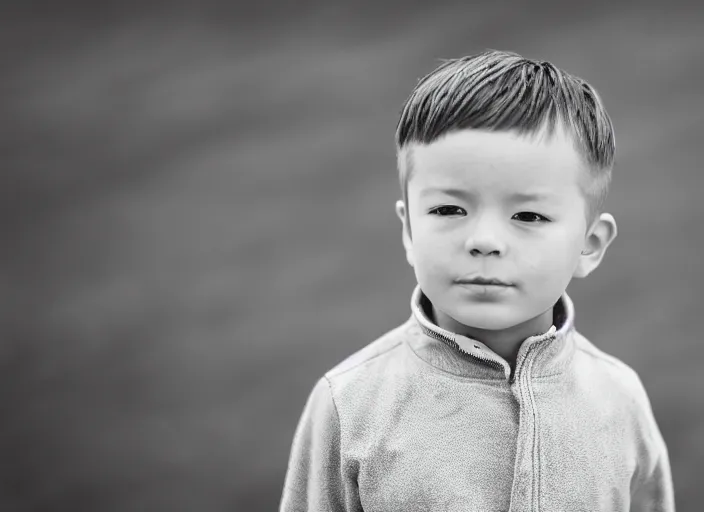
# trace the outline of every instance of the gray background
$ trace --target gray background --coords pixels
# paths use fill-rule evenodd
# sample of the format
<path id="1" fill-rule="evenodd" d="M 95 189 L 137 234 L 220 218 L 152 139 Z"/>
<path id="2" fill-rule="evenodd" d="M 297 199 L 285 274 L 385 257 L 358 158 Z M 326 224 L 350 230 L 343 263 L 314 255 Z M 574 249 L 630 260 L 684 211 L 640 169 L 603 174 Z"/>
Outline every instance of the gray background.
<path id="1" fill-rule="evenodd" d="M 413 275 L 404 260 L 393 202 L 399 197 L 392 137 L 400 107 L 417 80 L 444 59 L 496 47 L 547 60 L 590 81 L 601 93 L 617 128 L 617 165 L 608 207 L 619 223 L 620 234 L 593 278 L 571 284 L 579 329 L 602 348 L 627 362 L 641 374 L 670 450 L 679 510 L 696 510 L 704 498 L 700 466 L 704 449 L 704 402 L 700 369 L 703 356 L 700 255 L 704 240 L 702 123 L 704 119 L 702 9 L 671 1 L 631 8 L 606 2 L 532 3 L 531 9 L 504 2 L 255 2 L 208 2 L 24 2 L 0 15 L 1 78 L 0 111 L 0 273 L 2 324 L 0 347 L 0 510 L 177 511 L 274 510 L 278 504 L 293 432 L 309 390 L 325 370 L 408 317 Z"/>

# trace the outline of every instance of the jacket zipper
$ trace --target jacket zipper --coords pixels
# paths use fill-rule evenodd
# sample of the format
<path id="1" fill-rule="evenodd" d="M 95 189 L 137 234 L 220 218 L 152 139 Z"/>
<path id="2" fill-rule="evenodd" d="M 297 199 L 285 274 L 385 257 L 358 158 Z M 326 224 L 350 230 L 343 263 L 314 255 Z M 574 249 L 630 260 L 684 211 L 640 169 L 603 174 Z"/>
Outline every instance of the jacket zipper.
<path id="1" fill-rule="evenodd" d="M 538 340 L 534 343 L 524 355 L 520 362 L 517 361 L 515 365 L 510 378 L 509 381 L 511 384 L 515 382 L 517 374 L 518 368 L 526 366 L 528 363 L 528 358 L 535 352 L 537 358 L 537 354 L 538 353 L 534 351 L 545 341 L 554 339 L 554 333 L 552 336 L 544 339 Z"/>
<path id="2" fill-rule="evenodd" d="M 503 364 L 494 360 L 486 358 L 480 356 L 466 351 L 459 346 L 453 339 L 431 330 L 423 328 L 426 334 L 443 342 L 464 355 L 489 365 L 497 369 L 504 370 Z"/>
<path id="3" fill-rule="evenodd" d="M 530 378 L 534 361 L 538 354 L 538 347 L 546 340 L 539 340 L 532 345 L 521 360 L 522 372 L 525 377 L 525 396 L 527 400 L 535 419 L 536 411 L 536 406 L 530 387 Z M 535 490 L 540 488 L 540 472 L 536 471 L 532 483 L 533 489 L 532 496 L 533 505 L 536 510 L 540 510 L 540 493 Z M 537 447 L 537 432 L 534 431 L 532 447 L 533 452 L 532 457 L 533 463 L 535 466 L 535 459 L 540 455 L 536 455 L 535 451 Z M 510 381 L 512 385 L 515 382 L 519 366 L 518 361 Z M 534 429 L 537 428 L 534 422 Z"/>

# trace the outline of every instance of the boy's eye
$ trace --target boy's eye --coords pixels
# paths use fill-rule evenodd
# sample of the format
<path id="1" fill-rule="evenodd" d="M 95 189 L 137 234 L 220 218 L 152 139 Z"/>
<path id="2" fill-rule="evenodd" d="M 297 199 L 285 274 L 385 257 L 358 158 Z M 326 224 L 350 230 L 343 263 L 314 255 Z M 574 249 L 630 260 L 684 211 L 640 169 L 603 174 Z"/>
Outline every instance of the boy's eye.
<path id="1" fill-rule="evenodd" d="M 549 219 L 537 213 L 533 212 L 519 212 L 512 217 L 512 219 L 518 220 L 522 222 L 549 222 Z"/>
<path id="2" fill-rule="evenodd" d="M 466 213 L 464 209 L 460 207 L 448 205 L 446 206 L 440 206 L 432 209 L 429 213 L 434 215 L 445 216 L 463 215 Z"/>

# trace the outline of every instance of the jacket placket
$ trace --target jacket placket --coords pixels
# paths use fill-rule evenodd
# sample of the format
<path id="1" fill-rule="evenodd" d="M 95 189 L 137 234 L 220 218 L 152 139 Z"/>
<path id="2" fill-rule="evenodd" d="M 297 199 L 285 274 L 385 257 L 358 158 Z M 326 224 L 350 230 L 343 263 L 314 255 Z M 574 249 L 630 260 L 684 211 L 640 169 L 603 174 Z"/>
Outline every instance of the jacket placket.
<path id="1" fill-rule="evenodd" d="M 540 510 L 540 454 L 539 419 L 536 403 L 533 392 L 532 379 L 533 365 L 541 347 L 546 342 L 546 338 L 533 342 L 523 356 L 517 363 L 515 371 L 510 380 L 511 390 L 518 404 L 519 410 L 519 422 L 516 455 L 510 505 L 510 512 L 536 512 Z"/>

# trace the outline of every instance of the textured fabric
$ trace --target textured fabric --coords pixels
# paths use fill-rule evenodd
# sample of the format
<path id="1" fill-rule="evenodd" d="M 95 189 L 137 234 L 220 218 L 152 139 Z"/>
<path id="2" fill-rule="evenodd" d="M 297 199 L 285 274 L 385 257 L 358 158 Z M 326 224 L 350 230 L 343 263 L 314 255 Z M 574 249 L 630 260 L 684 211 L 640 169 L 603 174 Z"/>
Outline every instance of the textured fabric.
<path id="1" fill-rule="evenodd" d="M 281 512 L 322 511 L 513 511 L 674 511 L 674 497 L 667 449 L 658 428 L 645 391 L 636 373 L 622 362 L 595 347 L 574 329 L 574 307 L 566 293 L 554 307 L 555 328 L 522 343 L 514 370 L 485 344 L 441 330 L 428 320 L 427 301 L 418 288 L 413 293 L 411 318 L 330 370 L 316 384 L 308 400 L 295 433 L 280 508 Z"/>

